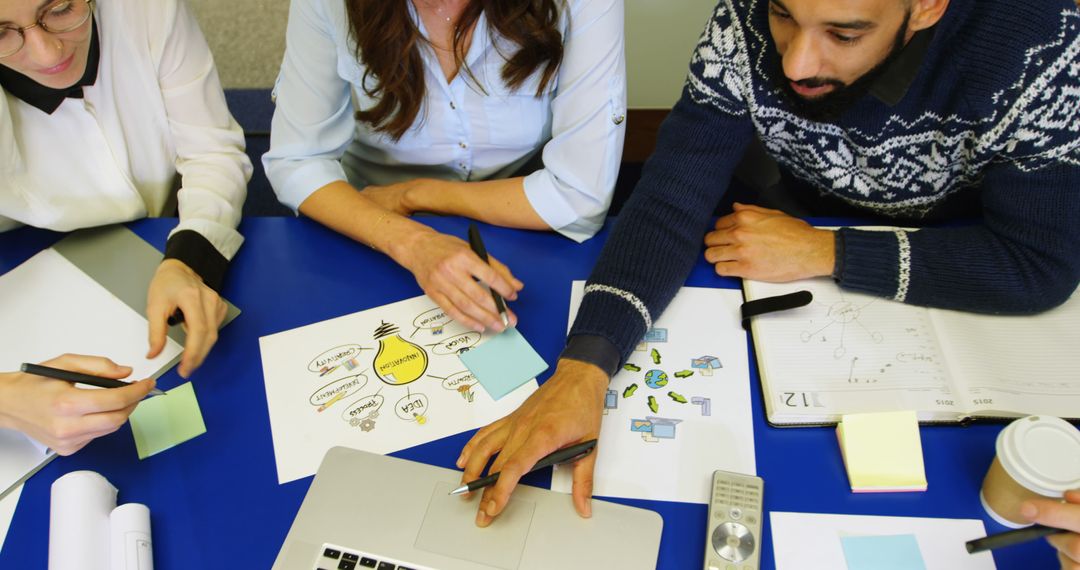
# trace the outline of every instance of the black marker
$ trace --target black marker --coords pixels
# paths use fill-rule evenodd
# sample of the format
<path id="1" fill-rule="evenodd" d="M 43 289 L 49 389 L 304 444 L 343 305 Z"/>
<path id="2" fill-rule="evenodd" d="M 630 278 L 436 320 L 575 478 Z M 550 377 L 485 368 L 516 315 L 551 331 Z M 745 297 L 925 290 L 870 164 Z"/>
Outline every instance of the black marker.
<path id="1" fill-rule="evenodd" d="M 995 534 L 982 538 L 965 542 L 966 549 L 970 554 L 1013 545 L 1051 535 L 1066 532 L 1066 530 L 1037 524 L 1029 527 Z"/>
<path id="2" fill-rule="evenodd" d="M 588 441 L 558 450 L 539 460 L 528 473 L 553 465 L 572 462 L 582 458 L 592 452 L 597 443 L 596 438 Z M 498 480 L 501 473 L 497 472 L 468 483 L 450 492 L 450 496 L 472 491 L 495 484 Z"/>
<path id="3" fill-rule="evenodd" d="M 117 388 L 129 386 L 128 382 L 96 376 L 29 363 L 23 363 L 20 368 L 24 373 L 66 381 L 73 383 L 79 383 L 102 388 Z M 148 393 L 152 395 L 165 395 L 165 391 L 155 388 Z"/>
<path id="4" fill-rule="evenodd" d="M 486 263 L 489 263 L 489 261 L 486 249 L 481 239 L 478 229 L 474 223 L 470 223 L 469 230 L 468 230 L 470 246 L 474 253 Z M 504 299 L 493 289 L 489 287 L 489 290 L 493 297 L 496 306 L 499 312 L 504 327 L 509 327 L 510 323 L 507 313 L 507 308 Z"/>
<path id="5" fill-rule="evenodd" d="M 181 324 L 184 322 L 184 314 L 178 307 L 167 319 L 167 324 L 169 327 Z"/>

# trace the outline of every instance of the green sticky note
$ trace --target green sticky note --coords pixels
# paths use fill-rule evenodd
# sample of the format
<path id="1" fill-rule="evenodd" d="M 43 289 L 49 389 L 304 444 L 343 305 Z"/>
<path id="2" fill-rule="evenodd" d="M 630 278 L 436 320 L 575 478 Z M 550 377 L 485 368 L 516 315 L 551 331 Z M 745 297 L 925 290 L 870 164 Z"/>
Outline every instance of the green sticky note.
<path id="1" fill-rule="evenodd" d="M 169 449 L 206 432 L 206 428 L 192 384 L 188 382 L 166 392 L 166 395 L 152 397 L 141 402 L 130 417 L 130 421 L 139 457 L 143 459 Z"/>
<path id="2" fill-rule="evenodd" d="M 841 539 L 848 570 L 927 570 L 915 536 L 910 534 L 905 535 L 869 536 L 846 536 Z"/>
<path id="3" fill-rule="evenodd" d="M 519 387 L 547 369 L 547 365 L 516 328 L 510 328 L 489 339 L 480 346 L 460 355 L 461 359 L 493 399 L 497 400 Z"/>

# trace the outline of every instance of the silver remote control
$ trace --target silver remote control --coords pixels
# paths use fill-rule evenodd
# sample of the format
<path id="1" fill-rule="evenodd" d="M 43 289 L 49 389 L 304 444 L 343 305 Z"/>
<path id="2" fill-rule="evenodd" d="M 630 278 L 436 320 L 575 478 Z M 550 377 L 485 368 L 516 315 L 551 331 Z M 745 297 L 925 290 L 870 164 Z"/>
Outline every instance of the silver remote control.
<path id="1" fill-rule="evenodd" d="M 759 477 L 718 470 L 712 474 L 711 499 L 708 516 L 704 570 L 759 570 L 760 559 L 763 494 L 763 480 Z"/>

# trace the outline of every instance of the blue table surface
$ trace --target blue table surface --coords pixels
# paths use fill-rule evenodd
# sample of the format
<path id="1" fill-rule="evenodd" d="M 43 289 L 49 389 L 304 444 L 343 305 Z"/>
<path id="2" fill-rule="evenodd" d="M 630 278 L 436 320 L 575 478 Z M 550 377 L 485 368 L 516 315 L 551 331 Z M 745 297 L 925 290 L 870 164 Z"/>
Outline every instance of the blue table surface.
<path id="1" fill-rule="evenodd" d="M 270 568 L 312 478 L 278 485 L 258 343 L 258 337 L 420 295 L 413 276 L 386 257 L 307 220 L 291 218 L 246 218 L 239 229 L 247 239 L 231 266 L 223 294 L 243 311 L 221 334 L 219 341 L 194 378 L 208 433 L 148 460 L 138 460 L 129 426 L 93 442 L 74 456 L 56 459 L 26 484 L 0 557 L 0 569 L 46 568 L 50 483 L 67 472 L 85 469 L 100 472 L 119 489 L 119 501 L 145 503 L 152 513 L 155 565 L 160 570 L 235 567 Z M 989 533 L 1005 530 L 984 515 L 977 493 L 994 453 L 994 441 L 1003 424 L 986 423 L 967 426 L 923 427 L 922 438 L 929 489 L 924 493 L 851 494 L 833 428 L 773 428 L 766 423 L 754 355 L 749 358 L 757 471 L 765 482 L 765 511 L 778 511 L 982 519 Z M 610 220 L 601 234 L 581 245 L 552 234 L 482 226 L 489 253 L 508 264 L 526 286 L 513 308 L 520 317 L 520 330 L 550 364 L 555 361 L 564 343 L 571 280 L 587 278 L 612 225 Z M 705 505 L 619 499 L 613 501 L 658 511 L 665 519 L 658 568 L 702 568 L 707 511 Z M 0 274 L 8 271 L 63 235 L 25 228 L 0 235 Z M 1042 540 L 994 552 L 998 568 L 1056 569 L 1056 554 Z M 400 452 L 396 456 L 451 468 L 470 431 Z M 129 228 L 161 250 L 176 219 L 152 219 L 131 223 Z M 738 280 L 717 277 L 702 258 L 686 282 L 689 286 L 738 288 Z M 424 221 L 441 231 L 465 237 L 468 222 L 454 218 L 430 218 Z M 768 518 L 762 536 L 762 569 L 775 567 Z M 549 470 L 530 475 L 525 482 L 545 488 L 551 480 Z M 166 390 L 183 382 L 173 368 L 158 380 Z"/>

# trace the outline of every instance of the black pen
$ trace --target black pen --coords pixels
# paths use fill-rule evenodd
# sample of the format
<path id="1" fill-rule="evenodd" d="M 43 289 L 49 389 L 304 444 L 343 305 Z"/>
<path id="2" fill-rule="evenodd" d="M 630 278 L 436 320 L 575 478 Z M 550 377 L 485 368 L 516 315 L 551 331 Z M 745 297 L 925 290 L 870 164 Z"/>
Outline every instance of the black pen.
<path id="1" fill-rule="evenodd" d="M 184 323 L 184 314 L 178 307 L 167 319 L 167 325 L 171 327 L 177 325 Z"/>
<path id="2" fill-rule="evenodd" d="M 1066 531 L 1062 529 L 1037 524 L 1029 527 L 995 534 L 982 538 L 965 542 L 966 549 L 970 554 L 1013 545 Z"/>
<path id="3" fill-rule="evenodd" d="M 468 233 L 470 246 L 474 253 L 486 263 L 489 263 L 487 252 L 480 236 L 479 231 L 475 223 L 470 223 Z M 496 306 L 500 314 L 504 327 L 509 327 L 510 322 L 507 313 L 507 308 L 504 299 L 493 289 L 489 287 L 489 290 L 493 297 Z"/>
<path id="4" fill-rule="evenodd" d="M 572 462 L 582 458 L 592 452 L 597 443 L 596 438 L 588 441 L 558 450 L 539 460 L 529 472 L 535 471 L 553 465 Z M 499 478 L 500 473 L 497 472 L 468 483 L 450 492 L 450 496 L 472 491 L 495 484 Z"/>
<path id="5" fill-rule="evenodd" d="M 96 376 L 60 369 L 29 363 L 23 363 L 20 370 L 29 374 L 61 380 L 75 383 L 79 383 L 104 388 L 117 388 L 129 386 L 128 382 Z M 155 388 L 148 393 L 151 395 L 165 395 L 165 392 Z"/>

